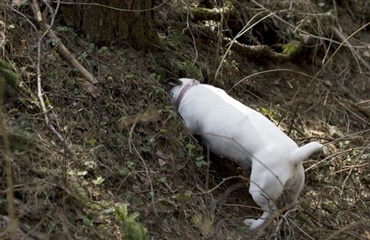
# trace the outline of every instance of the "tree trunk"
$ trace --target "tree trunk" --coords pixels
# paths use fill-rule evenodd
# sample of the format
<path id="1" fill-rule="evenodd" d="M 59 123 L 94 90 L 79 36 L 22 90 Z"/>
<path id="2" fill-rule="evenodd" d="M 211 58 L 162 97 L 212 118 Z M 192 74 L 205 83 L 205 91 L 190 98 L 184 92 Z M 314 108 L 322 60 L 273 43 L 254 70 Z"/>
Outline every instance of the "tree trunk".
<path id="1" fill-rule="evenodd" d="M 153 8 L 155 0 L 72 0 L 67 1 L 75 4 L 68 4 L 62 5 L 61 10 L 62 16 L 68 26 L 72 26 L 77 30 L 81 30 L 83 34 L 90 38 L 93 42 L 100 46 L 110 46 L 111 44 L 128 45 L 136 49 L 145 51 L 149 50 L 151 46 L 157 42 L 158 38 L 154 27 L 153 18 Z"/>

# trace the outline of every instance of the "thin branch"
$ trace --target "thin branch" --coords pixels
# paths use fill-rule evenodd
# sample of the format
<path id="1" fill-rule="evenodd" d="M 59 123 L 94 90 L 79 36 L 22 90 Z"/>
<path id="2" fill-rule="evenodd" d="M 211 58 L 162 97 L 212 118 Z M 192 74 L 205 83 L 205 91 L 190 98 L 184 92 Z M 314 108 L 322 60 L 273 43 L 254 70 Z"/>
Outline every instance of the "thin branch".
<path id="1" fill-rule="evenodd" d="M 367 23 L 359 28 L 349 36 L 345 39 L 342 42 L 334 52 L 331 56 L 324 64 L 320 70 L 315 74 L 315 78 L 320 75 L 322 71 L 326 68 L 327 65 L 331 63 L 331 61 L 341 48 L 344 45 L 346 45 L 346 42 L 359 32 L 364 29 L 370 25 L 370 22 Z"/>
<path id="2" fill-rule="evenodd" d="M 65 147 L 67 152 L 72 156 L 74 156 L 74 154 L 71 148 L 67 145 L 65 140 L 62 135 L 58 132 L 50 122 L 49 116 L 48 115 L 48 111 L 44 100 L 42 86 L 41 81 L 41 60 L 42 42 L 45 37 L 51 30 L 52 27 L 55 20 L 56 14 L 54 14 L 53 13 L 50 25 L 47 25 L 47 28 L 45 28 L 45 32 L 40 36 L 37 44 L 38 48 L 37 55 L 37 80 L 38 96 L 44 116 L 45 121 L 47 126 L 51 132 L 55 134 L 59 141 L 63 143 Z M 43 21 L 44 22 L 37 0 L 33 0 L 32 9 L 34 13 L 36 21 L 37 20 L 41 25 Z M 60 4 L 58 3 L 56 8 L 55 13 L 58 11 Z M 44 27 L 46 26 L 45 24 Z"/>
<path id="3" fill-rule="evenodd" d="M 114 7 L 104 4 L 89 2 L 68 2 L 57 0 L 59 1 L 52 1 L 55 2 L 60 2 L 61 4 L 68 5 L 77 5 L 94 6 L 104 8 L 117 11 L 124 12 L 134 12 L 138 13 L 143 12 L 156 10 L 156 9 L 160 8 L 166 4 L 169 0 L 166 0 L 161 3 L 158 5 L 151 8 L 143 9 L 130 9 L 118 8 Z"/>
<path id="4" fill-rule="evenodd" d="M 52 28 L 58 9 L 60 4 L 58 3 L 55 13 L 53 13 L 51 22 L 52 23 L 48 24 L 45 19 L 42 15 L 37 1 L 33 0 L 32 8 L 34 12 L 35 18 L 38 22 L 41 28 L 45 31 L 41 37 L 39 42 L 41 42 L 46 35 L 51 39 L 53 43 L 56 43 L 56 49 L 61 58 L 65 61 L 71 66 L 77 69 L 81 75 L 85 79 L 92 84 L 96 84 L 98 82 L 95 78 L 85 67 L 80 64 L 77 60 L 56 35 Z"/>
<path id="5" fill-rule="evenodd" d="M 346 39 L 346 38 L 341 32 L 339 29 L 333 26 L 331 27 L 333 30 L 337 35 L 348 47 L 351 51 L 354 56 L 355 56 L 355 60 L 357 63 L 360 69 L 361 74 L 362 72 L 362 71 L 358 62 L 359 60 L 370 72 L 370 66 L 360 55 L 354 48 L 352 44 L 348 41 L 350 39 Z"/>
<path id="6" fill-rule="evenodd" d="M 223 63 L 226 57 L 233 45 L 235 45 L 237 49 L 234 50 L 240 50 L 242 51 L 246 48 L 240 47 L 243 46 L 243 45 L 237 42 L 237 39 L 245 33 L 249 31 L 251 29 L 256 25 L 265 19 L 276 13 L 272 12 L 257 21 L 251 25 L 250 26 L 251 22 L 261 13 L 256 14 L 243 28 L 231 41 L 226 44 L 226 47 L 228 44 L 228 47 L 223 56 L 217 69 L 215 74 L 214 79 L 217 79 L 217 77 L 221 69 Z M 245 49 L 250 51 L 256 48 L 251 47 L 253 48 L 247 48 Z M 263 13 L 265 12 L 260 12 Z"/>

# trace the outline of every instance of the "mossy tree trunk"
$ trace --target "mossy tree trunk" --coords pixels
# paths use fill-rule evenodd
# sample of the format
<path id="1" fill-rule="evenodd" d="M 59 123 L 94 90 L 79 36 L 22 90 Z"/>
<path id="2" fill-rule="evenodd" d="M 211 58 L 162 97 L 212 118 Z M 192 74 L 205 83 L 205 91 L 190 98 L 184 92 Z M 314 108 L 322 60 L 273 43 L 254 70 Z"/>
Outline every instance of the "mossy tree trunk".
<path id="1" fill-rule="evenodd" d="M 90 38 L 93 42 L 100 46 L 110 46 L 111 44 L 128 45 L 138 50 L 148 51 L 157 41 L 157 35 L 154 27 L 153 18 L 153 9 L 155 0 L 71 0 L 68 2 L 73 2 L 78 4 L 68 4 L 62 5 L 61 12 L 63 18 L 68 26 L 72 26 L 77 30 L 81 30 L 83 34 Z"/>

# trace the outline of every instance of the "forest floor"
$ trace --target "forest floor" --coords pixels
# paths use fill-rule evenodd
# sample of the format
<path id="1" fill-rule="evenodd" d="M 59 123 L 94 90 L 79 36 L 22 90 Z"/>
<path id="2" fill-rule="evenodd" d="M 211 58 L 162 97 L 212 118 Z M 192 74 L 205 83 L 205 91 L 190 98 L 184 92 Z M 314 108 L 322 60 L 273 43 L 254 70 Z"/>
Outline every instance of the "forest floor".
<path id="1" fill-rule="evenodd" d="M 2 58 L 11 63 L 15 72 L 21 76 L 22 84 L 15 94 L 4 97 L 2 122 L 7 130 L 10 142 L 14 199 L 13 204 L 8 203 L 5 179 L 9 177 L 7 164 L 1 164 L 0 171 L 4 181 L 0 183 L 0 239 L 8 239 L 9 205 L 15 207 L 18 224 L 17 237 L 23 239 L 370 239 L 370 26 L 363 27 L 370 19 L 370 5 L 367 0 L 335 5 L 335 1 L 282 1 L 276 5 L 268 1 L 247 1 L 233 23 L 251 19 L 262 11 L 266 12 L 249 24 L 258 23 L 239 40 L 244 46 L 261 45 L 268 46 L 274 51 L 298 36 L 304 39 L 302 48 L 288 58 L 252 54 L 229 48 L 221 39 L 226 39 L 224 32 L 229 31 L 229 38 L 242 28 L 224 27 L 211 20 L 193 20 L 188 23 L 186 3 L 197 1 L 170 1 L 155 13 L 161 45 L 150 53 L 138 52 L 128 48 L 95 46 L 72 29 L 56 23 L 55 29 L 60 39 L 75 56 L 99 81 L 96 85 L 87 84 L 77 72 L 62 60 L 48 41 L 44 41 L 41 58 L 37 60 L 38 34 L 30 30 L 24 17 L 6 8 L 1 23 L 9 43 L 3 48 Z M 190 77 L 222 88 L 239 101 L 261 112 L 275 123 L 299 145 L 315 140 L 325 144 L 328 150 L 305 161 L 306 180 L 298 208 L 293 211 L 283 212 L 260 231 L 252 232 L 243 225 L 243 220 L 248 217 L 258 218 L 261 212 L 248 194 L 249 173 L 227 160 L 216 156 L 207 157 L 200 144 L 188 134 L 182 121 L 170 104 L 169 78 Z M 38 96 L 37 61 L 41 62 L 41 86 L 51 124 L 66 142 L 60 142 L 46 124 Z M 230 187 L 242 182 L 246 186 L 233 191 L 228 197 L 218 201 Z M 347 43 L 341 44 L 349 36 L 354 33 Z M 74 153 L 69 155 L 66 145 Z M 273 12 L 277 13 L 263 18 Z"/>

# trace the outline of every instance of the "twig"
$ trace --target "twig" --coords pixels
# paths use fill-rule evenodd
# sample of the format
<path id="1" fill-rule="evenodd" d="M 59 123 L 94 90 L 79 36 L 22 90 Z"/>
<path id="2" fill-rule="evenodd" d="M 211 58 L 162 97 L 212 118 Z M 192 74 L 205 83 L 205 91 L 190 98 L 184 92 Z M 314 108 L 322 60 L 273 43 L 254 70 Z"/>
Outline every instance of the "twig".
<path id="1" fill-rule="evenodd" d="M 293 221 L 291 221 L 293 225 L 294 224 L 296 228 L 306 236 L 311 239 L 313 240 L 316 239 L 312 237 L 306 232 L 301 228 Z"/>
<path id="2" fill-rule="evenodd" d="M 37 45 L 38 45 L 37 60 L 37 80 L 38 96 L 44 116 L 45 122 L 50 131 L 54 133 L 59 141 L 64 145 L 67 152 L 72 156 L 74 156 L 74 154 L 71 148 L 67 145 L 65 140 L 62 135 L 58 132 L 50 122 L 47 109 L 45 103 L 43 96 L 43 92 L 41 82 L 41 58 L 42 42 L 46 35 L 48 34 L 52 27 L 55 20 L 56 14 L 59 8 L 60 2 L 59 4 L 59 0 L 58 3 L 54 13 L 52 16 L 51 22 L 45 30 L 45 31 L 39 38 Z M 37 0 L 33 0 L 33 4 L 31 6 L 35 16 L 35 18 L 41 25 L 43 21 L 44 22 Z"/>
<path id="3" fill-rule="evenodd" d="M 300 74 L 301 75 L 312 79 L 314 76 L 307 74 L 303 72 L 297 71 L 291 69 L 287 69 L 279 68 L 280 69 L 275 69 L 267 70 L 259 72 L 257 72 L 247 76 L 240 80 L 231 87 L 228 91 L 230 91 L 242 82 L 249 79 L 249 78 L 264 74 L 266 74 L 276 72 L 291 72 L 296 74 Z"/>
<path id="4" fill-rule="evenodd" d="M 361 153 L 360 152 L 354 162 L 355 165 L 350 166 L 346 166 L 346 168 L 340 170 L 333 173 L 335 174 L 339 172 L 345 171 L 349 170 L 349 172 L 344 180 L 341 188 L 340 195 L 341 197 L 344 193 L 344 189 L 347 185 L 346 183 L 350 177 L 354 169 L 354 168 L 358 167 L 356 168 L 362 167 L 367 165 L 368 163 L 366 162 L 362 164 L 357 164 L 357 163 L 362 155 L 363 155 L 368 148 L 370 146 L 368 146 L 364 148 Z"/>
<path id="5" fill-rule="evenodd" d="M 347 230 L 357 229 L 360 225 L 365 223 L 368 222 L 368 219 L 363 219 L 358 221 L 352 222 L 340 228 L 336 228 L 328 238 L 325 239 L 328 240 L 336 238 L 334 237 L 341 235 L 339 234 L 345 233 L 349 234 L 353 236 L 354 235 Z M 356 237 L 359 237 L 359 236 L 356 235 Z M 366 239 L 365 237 L 362 239 Z M 356 238 L 358 239 L 360 238 Z"/>
<path id="6" fill-rule="evenodd" d="M 333 30 L 337 35 L 348 47 L 351 51 L 357 58 L 355 58 L 356 62 L 358 63 L 358 59 L 370 72 L 370 66 L 360 55 L 354 48 L 350 42 L 349 41 L 348 42 L 349 38 L 346 38 L 340 31 L 340 30 L 333 26 L 331 27 Z M 362 70 L 360 69 L 361 74 L 362 72 Z M 358 64 L 359 66 L 360 68 L 360 65 Z"/>
<path id="7" fill-rule="evenodd" d="M 288 27 L 290 27 L 294 29 L 294 32 L 299 32 L 301 36 L 302 35 L 304 35 L 323 41 L 331 42 L 329 43 L 331 44 L 343 45 L 343 41 L 342 43 L 329 38 L 323 37 L 320 35 L 316 35 L 309 32 L 303 30 L 294 25 L 288 21 L 277 15 L 274 15 L 275 18 L 288 25 Z M 317 14 L 313 14 L 306 12 L 308 11 L 303 12 L 299 12 L 295 11 L 298 15 L 299 14 L 306 16 L 322 16 L 326 13 Z M 270 12 L 272 11 L 268 9 L 263 5 L 254 0 L 251 1 L 257 5 L 257 6 L 261 7 L 262 10 Z M 353 46 L 356 48 L 366 48 L 366 46 Z M 283 11 L 278 11 L 281 12 L 285 12 Z M 363 27 L 359 28 L 362 29 Z"/>
<path id="8" fill-rule="evenodd" d="M 186 5 L 188 10 L 187 12 L 186 19 L 186 27 L 187 25 L 186 29 L 183 30 L 183 32 L 187 29 L 189 30 L 191 37 L 193 41 L 193 44 L 195 52 L 195 57 L 193 61 L 193 65 L 194 64 L 197 62 L 198 56 L 198 50 L 196 44 L 195 38 L 193 33 L 190 27 L 190 22 L 189 17 L 190 19 L 190 14 L 191 14 L 189 5 L 187 5 L 183 0 L 182 3 Z"/>
<path id="9" fill-rule="evenodd" d="M 237 40 L 238 38 L 251 29 L 256 25 L 265 19 L 276 13 L 272 12 L 257 21 L 251 25 L 249 27 L 249 24 L 261 13 L 256 14 L 243 28 L 231 41 L 223 39 L 223 42 L 227 41 L 227 44 L 224 44 L 227 46 L 228 44 L 228 47 L 223 56 L 217 69 L 215 74 L 214 79 L 217 79 L 217 77 L 221 69 L 223 63 L 230 50 L 234 44 L 238 50 L 244 50 L 243 44 L 238 43 Z M 249 50 L 249 48 L 245 49 L 248 50 Z M 250 49 L 253 50 L 253 49 L 254 48 Z M 260 12 L 263 13 L 265 12 Z"/>
<path id="10" fill-rule="evenodd" d="M 133 139 L 132 138 L 133 132 L 140 117 L 140 114 L 138 114 L 134 121 L 134 122 L 131 127 L 129 133 L 129 137 L 128 142 L 129 152 L 132 153 L 132 149 L 133 145 L 132 143 Z"/>
<path id="11" fill-rule="evenodd" d="M 354 169 L 355 168 L 361 168 L 369 164 L 370 163 L 361 163 L 363 164 L 353 165 L 347 166 L 343 166 L 343 168 L 334 172 L 333 175 L 339 173 L 346 171 L 350 171 Z M 343 187 L 347 185 L 344 184 L 345 182 L 345 180 L 343 184 L 342 183 Z M 347 174 L 350 175 L 350 174 L 351 173 Z"/>
<path id="12" fill-rule="evenodd" d="M 220 183 L 213 188 L 207 191 L 200 193 L 195 194 L 197 195 L 201 195 L 208 194 L 214 191 L 222 185 L 222 184 L 231 179 L 235 179 L 238 178 L 242 179 L 246 179 L 245 177 L 241 176 L 233 176 L 225 178 L 220 182 Z"/>
<path id="13" fill-rule="evenodd" d="M 280 215 L 277 222 L 276 227 L 274 231 L 275 240 L 279 233 L 282 229 L 283 223 L 286 222 L 286 223 L 289 227 L 291 229 L 290 232 L 294 232 L 292 230 L 292 225 L 291 227 L 290 222 L 292 222 L 293 224 L 294 221 L 289 221 L 289 216 L 291 212 L 295 212 L 296 210 L 295 208 L 287 211 L 283 214 Z M 288 235 L 287 238 L 289 238 Z M 285 233 L 285 228 L 284 231 Z"/>
<path id="14" fill-rule="evenodd" d="M 340 229 L 336 226 L 331 224 L 324 219 L 325 220 L 320 221 L 320 219 L 319 219 L 313 214 L 308 211 L 306 211 L 303 207 L 302 209 L 302 213 L 306 215 L 310 218 L 314 220 L 312 221 L 319 225 L 321 228 L 321 226 L 325 226 L 326 228 L 331 230 L 335 230 Z"/>
<path id="15" fill-rule="evenodd" d="M 351 103 L 350 101 L 350 105 L 357 109 L 358 109 L 358 111 L 364 115 L 369 119 L 370 119 L 370 110 L 365 108 L 362 108 L 357 104 L 360 103 L 364 100 L 359 99 L 356 95 L 352 93 L 338 81 L 335 81 L 335 84 L 338 89 L 347 97 L 354 103 Z M 370 123 L 369 121 L 365 120 L 365 122 L 365 123 L 369 125 Z M 364 121 L 364 119 L 363 119 L 356 114 L 355 115 L 357 116 L 362 120 Z M 342 102 L 340 101 L 337 102 L 342 105 Z"/>
<path id="16" fill-rule="evenodd" d="M 309 167 L 305 169 L 305 172 L 311 171 L 310 170 L 315 168 L 320 165 L 324 162 L 328 163 L 335 160 L 336 158 L 334 157 L 339 156 L 345 153 L 347 153 L 353 151 L 353 149 L 347 149 L 345 150 L 344 150 L 338 153 L 335 153 L 326 157 L 320 161 L 314 164 L 313 164 Z"/>
<path id="17" fill-rule="evenodd" d="M 347 41 L 359 32 L 364 29 L 370 25 L 370 22 L 367 23 L 359 28 L 344 40 L 342 42 L 334 52 L 331 56 L 324 64 L 320 70 L 315 74 L 315 78 L 320 75 L 322 71 L 326 68 L 327 65 L 331 63 L 331 61 L 337 53 L 341 48 Z"/>
<path id="18" fill-rule="evenodd" d="M 33 5 L 31 5 L 33 9 L 35 16 L 35 18 L 38 22 L 41 28 L 45 31 L 40 40 L 42 40 L 45 36 L 46 34 L 52 41 L 52 42 L 56 43 L 56 49 L 61 58 L 65 61 L 71 66 L 77 69 L 83 78 L 84 77 L 89 83 L 94 84 L 98 83 L 98 82 L 95 78 L 86 68 L 82 66 L 66 47 L 62 42 L 56 35 L 52 28 L 53 23 L 61 1 L 57 1 L 58 3 L 56 10 L 52 17 L 52 21 L 49 25 L 45 19 L 42 15 L 37 1 L 33 0 Z"/>
<path id="19" fill-rule="evenodd" d="M 149 182 L 150 188 L 151 194 L 150 192 L 151 197 L 151 201 L 153 209 L 154 212 L 156 216 L 158 216 L 155 205 L 155 198 L 154 188 L 152 182 L 152 180 L 149 173 L 149 169 L 145 161 L 138 151 L 134 145 L 132 146 L 135 152 L 138 157 L 142 162 L 145 169 L 145 172 Z"/>
<path id="20" fill-rule="evenodd" d="M 226 200 L 227 197 L 234 191 L 241 188 L 245 187 L 245 184 L 241 182 L 234 184 L 226 189 L 224 192 L 217 197 L 216 202 L 220 202 Z"/>

